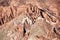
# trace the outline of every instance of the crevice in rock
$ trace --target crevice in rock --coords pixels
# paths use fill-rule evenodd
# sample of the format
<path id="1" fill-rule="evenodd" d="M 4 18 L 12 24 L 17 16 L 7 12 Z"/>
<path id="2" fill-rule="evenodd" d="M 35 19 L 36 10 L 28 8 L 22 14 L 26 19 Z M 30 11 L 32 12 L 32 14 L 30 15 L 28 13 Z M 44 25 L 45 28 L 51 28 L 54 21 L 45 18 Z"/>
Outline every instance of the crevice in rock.
<path id="1" fill-rule="evenodd" d="M 38 38 L 40 37 L 36 35 L 37 39 Z"/>
<path id="2" fill-rule="evenodd" d="M 59 32 L 60 28 L 56 29 L 58 28 L 54 28 L 53 30 L 58 37 L 60 37 L 60 33 Z"/>
<path id="3" fill-rule="evenodd" d="M 55 27 L 54 29 L 53 27 L 53 31 L 56 33 Z"/>
<path id="4" fill-rule="evenodd" d="M 0 23 L 0 25 L 4 24 L 4 18 L 5 17 L 1 18 Z"/>
<path id="5" fill-rule="evenodd" d="M 40 14 L 42 17 L 43 18 L 44 18 L 43 14 L 44 10 L 40 9 Z"/>
<path id="6" fill-rule="evenodd" d="M 23 30 L 23 36 L 25 36 L 26 31 L 25 26 L 25 22 L 24 24 L 24 30 L 23 28 L 24 32 Z"/>
<path id="7" fill-rule="evenodd" d="M 1 20 L 0 21 L 0 25 L 2 25 Z"/>

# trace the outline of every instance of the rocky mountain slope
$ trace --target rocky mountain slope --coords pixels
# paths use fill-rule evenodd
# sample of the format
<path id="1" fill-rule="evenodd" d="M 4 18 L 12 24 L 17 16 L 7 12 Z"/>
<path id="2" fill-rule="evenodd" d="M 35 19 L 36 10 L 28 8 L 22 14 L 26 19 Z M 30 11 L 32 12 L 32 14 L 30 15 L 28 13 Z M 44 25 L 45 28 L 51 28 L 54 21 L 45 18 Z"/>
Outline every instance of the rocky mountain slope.
<path id="1" fill-rule="evenodd" d="M 60 5 L 59 7 L 60 1 L 58 0 L 0 0 L 0 40 L 60 40 Z"/>

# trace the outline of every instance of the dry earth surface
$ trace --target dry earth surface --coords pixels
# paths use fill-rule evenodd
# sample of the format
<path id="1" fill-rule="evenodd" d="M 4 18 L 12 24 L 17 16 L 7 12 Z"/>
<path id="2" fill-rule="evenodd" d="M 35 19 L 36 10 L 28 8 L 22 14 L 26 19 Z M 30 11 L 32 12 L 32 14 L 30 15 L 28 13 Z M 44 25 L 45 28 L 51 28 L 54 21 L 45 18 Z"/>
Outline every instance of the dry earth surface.
<path id="1" fill-rule="evenodd" d="M 0 40 L 60 40 L 60 0 L 0 0 Z"/>

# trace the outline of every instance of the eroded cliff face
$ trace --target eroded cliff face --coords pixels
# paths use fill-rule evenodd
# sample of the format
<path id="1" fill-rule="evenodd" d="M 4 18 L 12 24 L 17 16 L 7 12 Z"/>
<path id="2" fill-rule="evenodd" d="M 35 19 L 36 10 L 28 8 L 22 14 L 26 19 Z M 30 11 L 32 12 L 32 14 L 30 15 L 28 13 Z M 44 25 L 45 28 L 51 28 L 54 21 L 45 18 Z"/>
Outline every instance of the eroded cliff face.
<path id="1" fill-rule="evenodd" d="M 60 11 L 59 6 L 60 2 L 59 4 L 60 1 L 58 0 L 32 0 L 34 1 L 30 0 L 0 0 L 0 40 L 60 40 L 60 21 L 59 13 Z"/>

